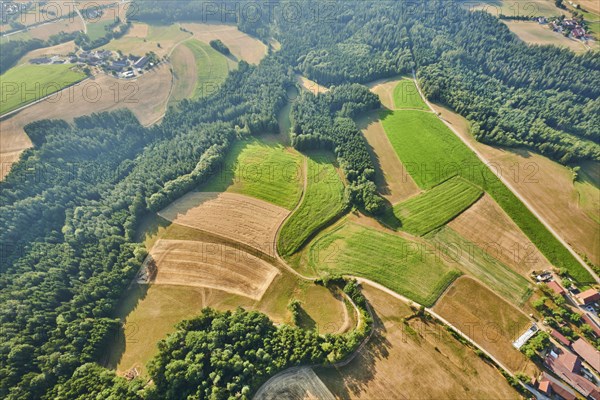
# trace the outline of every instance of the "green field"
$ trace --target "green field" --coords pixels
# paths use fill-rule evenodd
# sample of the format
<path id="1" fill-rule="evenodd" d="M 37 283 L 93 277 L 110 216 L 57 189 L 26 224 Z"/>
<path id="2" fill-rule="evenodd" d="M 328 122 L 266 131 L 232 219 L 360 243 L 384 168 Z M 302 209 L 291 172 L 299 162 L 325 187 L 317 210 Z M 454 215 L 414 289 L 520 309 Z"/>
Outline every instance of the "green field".
<path id="1" fill-rule="evenodd" d="M 445 260 L 464 272 L 476 278 L 491 288 L 498 294 L 517 306 L 521 306 L 531 295 L 532 291 L 528 280 L 496 259 L 491 254 L 475 244 L 465 239 L 449 227 L 445 227 L 426 236 L 428 240 L 434 242 Z"/>
<path id="2" fill-rule="evenodd" d="M 319 153 L 312 153 L 308 156 L 307 181 L 307 188 L 301 205 L 286 221 L 281 230 L 278 240 L 279 252 L 285 256 L 290 255 L 297 251 L 311 236 L 329 223 L 345 209 L 344 185 L 333 164 L 336 158 L 328 153 L 321 152 Z"/>
<path id="3" fill-rule="evenodd" d="M 427 189 L 457 174 L 488 192 L 555 267 L 567 269 L 573 278 L 581 283 L 590 283 L 594 281 L 591 275 L 541 223 L 524 205 L 472 151 L 432 113 L 425 113 L 419 111 L 403 110 L 394 112 L 384 111 L 381 116 L 384 129 L 398 156 L 419 187 Z"/>
<path id="4" fill-rule="evenodd" d="M 228 155 L 223 166 L 208 183 L 199 188 L 206 192 L 221 192 L 228 191 L 254 197 L 274 204 L 292 210 L 299 200 L 302 190 L 301 184 L 302 170 L 302 156 L 294 150 L 286 148 L 279 144 L 266 143 L 255 139 L 236 141 Z"/>
<path id="5" fill-rule="evenodd" d="M 404 108 L 425 110 L 429 111 L 429 107 L 428 107 L 421 97 L 415 84 L 412 79 L 402 79 L 394 89 L 394 104 L 396 108 Z"/>
<path id="6" fill-rule="evenodd" d="M 345 221 L 332 230 L 319 236 L 311 245 L 309 251 L 309 262 L 311 267 L 320 273 L 327 272 L 334 274 L 347 274 L 361 276 L 375 281 L 415 301 L 428 306 L 432 305 L 449 284 L 460 275 L 459 271 L 443 264 L 435 251 L 423 244 L 410 241 L 394 234 L 386 233 Z"/>
<path id="7" fill-rule="evenodd" d="M 0 114 L 6 113 L 58 91 L 85 78 L 85 73 L 74 70 L 72 65 L 68 64 L 32 65 L 27 64 L 11 68 L 6 72 L 0 76 L 2 84 L 0 90 Z"/>
<path id="8" fill-rule="evenodd" d="M 422 194 L 407 200 L 394 206 L 394 213 L 401 223 L 402 229 L 410 233 L 421 236 L 447 223 L 465 210 L 481 197 L 483 193 L 480 189 L 462 178 L 458 177 L 454 177 L 438 185 Z"/>
<path id="9" fill-rule="evenodd" d="M 112 18 L 108 18 L 102 20 L 90 22 L 89 20 L 87 23 L 87 34 L 89 38 L 93 41 L 104 37 L 107 33 L 106 27 L 114 23 L 116 21 Z"/>
<path id="10" fill-rule="evenodd" d="M 193 52 L 195 58 L 198 76 L 193 93 L 193 99 L 201 98 L 214 93 L 217 89 L 225 80 L 229 72 L 228 60 L 224 55 L 214 49 L 208 44 L 195 40 L 189 40 L 183 44 Z"/>

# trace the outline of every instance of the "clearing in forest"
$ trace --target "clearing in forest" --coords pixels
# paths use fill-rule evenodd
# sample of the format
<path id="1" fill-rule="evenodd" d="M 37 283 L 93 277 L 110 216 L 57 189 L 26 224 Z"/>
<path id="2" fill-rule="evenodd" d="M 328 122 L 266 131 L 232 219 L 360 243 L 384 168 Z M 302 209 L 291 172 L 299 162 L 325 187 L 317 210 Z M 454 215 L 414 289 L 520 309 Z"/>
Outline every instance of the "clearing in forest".
<path id="1" fill-rule="evenodd" d="M 30 65 L 26 64 L 11 68 L 0 76 L 2 82 L 2 86 L 0 90 L 0 115 L 4 114 L 30 103 L 38 100 L 59 91 L 65 87 L 84 79 L 86 75 L 71 64 Z"/>
<path id="2" fill-rule="evenodd" d="M 196 79 L 190 82 L 185 83 L 193 87 L 192 99 L 196 99 L 205 97 L 217 91 L 219 87 L 225 80 L 229 72 L 229 66 L 228 59 L 222 54 L 214 49 L 208 44 L 193 39 L 184 42 L 183 45 L 193 52 L 195 63 Z"/>
<path id="3" fill-rule="evenodd" d="M 502 21 L 507 25 L 510 30 L 522 40 L 527 43 L 535 45 L 554 45 L 560 47 L 569 49 L 575 52 L 583 52 L 588 50 L 582 41 L 566 37 L 561 33 L 554 31 L 546 25 L 541 25 L 536 21 Z"/>
<path id="4" fill-rule="evenodd" d="M 355 224 L 345 219 L 343 221 L 317 237 L 310 245 L 308 251 L 309 265 L 318 273 L 345 274 L 360 276 L 373 280 L 415 301 L 428 306 L 432 305 L 442 292 L 460 275 L 459 271 L 444 264 L 438 254 L 425 243 L 411 241 L 398 235 Z"/>
<path id="5" fill-rule="evenodd" d="M 435 114 L 409 110 L 382 112 L 383 126 L 398 156 L 419 187 L 428 189 L 452 176 L 458 175 L 486 191 L 521 229 L 555 267 L 566 268 L 574 279 L 581 283 L 593 282 L 592 276 L 500 180 Z"/>
<path id="6" fill-rule="evenodd" d="M 235 25 L 215 24 L 209 23 L 205 24 L 197 23 L 182 23 L 180 27 L 192 33 L 195 38 L 207 44 L 212 40 L 219 39 L 229 48 L 233 56 L 238 60 L 243 60 L 251 64 L 258 64 L 267 54 L 267 46 L 258 39 L 238 30 Z"/>
<path id="7" fill-rule="evenodd" d="M 196 241 L 159 239 L 155 244 L 146 262 L 153 284 L 204 287 L 219 290 L 233 294 L 248 297 L 254 300 L 260 300 L 275 277 L 279 272 L 277 268 L 255 256 L 234 247 L 226 245 Z"/>
<path id="8" fill-rule="evenodd" d="M 285 222 L 278 237 L 278 247 L 280 254 L 286 256 L 294 253 L 314 234 L 327 225 L 345 209 L 344 186 L 339 174 L 334 165 L 335 157 L 329 153 L 321 152 L 313 152 L 307 155 L 307 176 L 306 180 L 307 186 L 301 204 Z"/>
<path id="9" fill-rule="evenodd" d="M 245 195 L 257 198 L 291 210 L 295 207 L 302 193 L 303 167 L 303 157 L 297 151 L 277 143 L 268 143 L 255 139 L 235 141 L 224 162 L 207 183 L 201 186 L 201 190 L 205 192 L 222 192 L 226 191 Z"/>
<path id="10" fill-rule="evenodd" d="M 196 192 L 191 192 L 180 198 L 158 213 L 162 217 L 169 221 L 185 226 L 216 234 L 253 247 L 271 255 L 278 228 L 290 211 L 258 199 L 234 193 Z"/>
<path id="11" fill-rule="evenodd" d="M 535 367 L 520 351 L 513 347 L 512 342 L 530 327 L 532 323 L 524 313 L 473 279 L 466 277 L 460 277 L 437 302 L 433 310 L 489 352 L 513 372 L 524 371 L 531 373 Z"/>
<path id="12" fill-rule="evenodd" d="M 454 177 L 419 195 L 394 206 L 394 214 L 400 221 L 402 229 L 415 235 L 421 236 L 447 223 L 464 211 L 480 198 L 483 193 L 480 189 L 464 179 L 459 177 Z"/>
<path id="13" fill-rule="evenodd" d="M 470 348 L 462 344 L 448 332 L 444 326 L 416 318 L 408 318 L 414 313 L 406 304 L 384 292 L 363 284 L 363 291 L 375 315 L 375 333 L 369 342 L 348 365 L 338 368 L 321 368 L 314 370 L 337 399 L 347 399 L 368 400 L 381 398 L 383 392 L 387 398 L 404 399 L 411 393 L 418 393 L 418 398 L 427 399 L 458 398 L 499 399 L 520 399 L 519 395 L 508 383 L 495 367 L 481 358 Z"/>

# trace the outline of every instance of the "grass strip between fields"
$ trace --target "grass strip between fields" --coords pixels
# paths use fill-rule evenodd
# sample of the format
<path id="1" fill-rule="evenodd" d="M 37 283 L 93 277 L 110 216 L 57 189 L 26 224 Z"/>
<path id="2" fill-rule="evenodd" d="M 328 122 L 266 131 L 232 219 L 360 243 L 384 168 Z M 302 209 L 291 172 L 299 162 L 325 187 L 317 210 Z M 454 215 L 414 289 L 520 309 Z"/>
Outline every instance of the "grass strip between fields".
<path id="1" fill-rule="evenodd" d="M 296 211 L 286 221 L 281 230 L 278 240 L 278 247 L 281 254 L 285 256 L 293 254 L 313 235 L 341 214 L 346 209 L 346 201 L 344 191 L 344 185 L 336 169 L 333 164 L 335 160 L 333 155 L 323 152 L 313 152 L 306 157 L 308 162 L 307 175 L 307 186 L 302 203 Z"/>
<path id="2" fill-rule="evenodd" d="M 394 214 L 400 221 L 402 225 L 402 229 L 410 233 L 421 236 L 447 223 L 468 208 L 483 195 L 483 191 L 469 182 L 459 177 L 454 177 L 417 196 L 407 200 L 394 206 Z"/>
<path id="3" fill-rule="evenodd" d="M 381 118 L 385 131 L 398 156 L 419 187 L 427 190 L 451 177 L 457 175 L 480 187 L 492 196 L 493 198 L 554 266 L 567 269 L 572 277 L 579 283 L 590 283 L 594 281 L 591 275 L 500 180 L 457 136 L 453 134 L 435 114 L 409 110 L 392 111 L 382 111 Z"/>

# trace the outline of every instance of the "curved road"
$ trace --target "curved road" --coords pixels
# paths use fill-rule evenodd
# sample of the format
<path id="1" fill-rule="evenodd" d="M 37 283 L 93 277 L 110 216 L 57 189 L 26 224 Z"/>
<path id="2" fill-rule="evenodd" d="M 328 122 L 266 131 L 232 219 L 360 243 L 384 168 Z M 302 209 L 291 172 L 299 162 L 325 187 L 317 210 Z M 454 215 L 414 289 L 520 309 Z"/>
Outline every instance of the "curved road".
<path id="1" fill-rule="evenodd" d="M 573 256 L 591 275 L 598 283 L 600 280 L 598 276 L 592 269 L 582 258 L 559 234 L 550 224 L 535 208 L 530 202 L 521 195 L 507 179 L 502 176 L 503 175 L 493 168 L 489 168 L 527 208 L 551 233 Z M 490 165 L 491 163 L 474 145 L 465 138 L 448 122 L 439 115 L 435 113 L 442 122 L 485 164 Z M 419 93 L 430 109 L 435 112 L 431 104 L 423 94 L 418 82 L 414 70 L 413 73 L 413 78 Z"/>

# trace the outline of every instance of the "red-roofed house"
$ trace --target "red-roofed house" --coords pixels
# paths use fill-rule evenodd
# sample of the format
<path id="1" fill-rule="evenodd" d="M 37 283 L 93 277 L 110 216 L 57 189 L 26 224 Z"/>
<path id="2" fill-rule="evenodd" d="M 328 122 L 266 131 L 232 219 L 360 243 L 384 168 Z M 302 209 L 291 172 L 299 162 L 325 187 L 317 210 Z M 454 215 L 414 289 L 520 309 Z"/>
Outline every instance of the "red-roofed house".
<path id="1" fill-rule="evenodd" d="M 576 400 L 577 396 L 572 390 L 564 385 L 547 373 L 543 373 L 538 387 L 539 391 L 545 394 L 549 397 L 553 396 L 555 394 L 566 400 Z"/>
<path id="2" fill-rule="evenodd" d="M 589 289 L 583 292 L 582 292 L 577 295 L 578 299 L 585 305 L 596 302 L 596 301 L 600 300 L 600 294 L 597 290 L 593 289 Z"/>
<path id="3" fill-rule="evenodd" d="M 552 330 L 551 335 L 554 338 L 562 344 L 568 347 L 571 345 L 571 341 L 566 338 L 566 337 L 556 330 Z"/>
<path id="4" fill-rule="evenodd" d="M 600 351 L 599 351 L 591 345 L 581 338 L 577 340 L 572 344 L 573 350 L 580 356 L 593 368 L 598 372 L 600 372 Z"/>
<path id="5" fill-rule="evenodd" d="M 551 281 L 547 283 L 547 285 L 555 294 L 563 296 L 561 295 L 564 295 L 566 293 L 564 288 L 556 281 Z"/>

